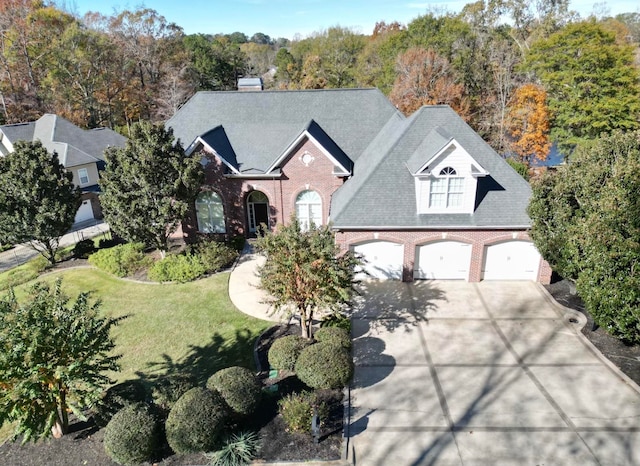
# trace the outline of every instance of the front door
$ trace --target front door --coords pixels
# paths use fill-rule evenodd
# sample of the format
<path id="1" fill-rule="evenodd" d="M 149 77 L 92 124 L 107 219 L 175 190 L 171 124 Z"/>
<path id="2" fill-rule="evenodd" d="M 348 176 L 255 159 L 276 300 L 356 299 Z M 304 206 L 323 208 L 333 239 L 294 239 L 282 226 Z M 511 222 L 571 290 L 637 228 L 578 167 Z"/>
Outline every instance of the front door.
<path id="1" fill-rule="evenodd" d="M 252 233 L 258 232 L 262 223 L 269 229 L 269 208 L 268 199 L 264 193 L 257 191 L 253 191 L 247 199 L 247 205 L 249 230 Z"/>

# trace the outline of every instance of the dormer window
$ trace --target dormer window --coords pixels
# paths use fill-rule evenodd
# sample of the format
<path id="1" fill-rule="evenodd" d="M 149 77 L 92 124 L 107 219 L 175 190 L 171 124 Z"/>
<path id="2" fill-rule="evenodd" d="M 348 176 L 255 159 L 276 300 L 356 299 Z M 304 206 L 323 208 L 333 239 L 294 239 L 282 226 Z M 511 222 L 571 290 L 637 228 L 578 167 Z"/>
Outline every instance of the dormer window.
<path id="1" fill-rule="evenodd" d="M 457 172 L 454 168 L 447 166 L 440 170 L 438 177 L 431 180 L 430 186 L 429 205 L 429 209 L 456 209 L 462 207 L 464 198 L 464 186 L 465 184 L 464 177 L 457 176 Z"/>

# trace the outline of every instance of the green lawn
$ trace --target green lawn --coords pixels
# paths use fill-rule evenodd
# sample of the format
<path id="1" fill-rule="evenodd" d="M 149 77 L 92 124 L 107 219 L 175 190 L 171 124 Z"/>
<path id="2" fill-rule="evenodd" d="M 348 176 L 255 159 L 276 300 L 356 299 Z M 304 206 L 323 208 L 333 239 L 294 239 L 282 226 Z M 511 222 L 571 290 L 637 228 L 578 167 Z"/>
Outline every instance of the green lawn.
<path id="1" fill-rule="evenodd" d="M 101 310 L 109 316 L 129 316 L 111 332 L 116 342 L 116 353 L 122 354 L 121 372 L 109 375 L 116 381 L 139 378 L 146 379 L 176 371 L 185 371 L 194 375 L 203 383 L 216 370 L 233 365 L 255 368 L 253 360 L 253 345 L 256 338 L 271 323 L 252 318 L 238 311 L 228 298 L 228 273 L 218 274 L 208 278 L 185 284 L 155 284 L 137 283 L 121 280 L 96 269 L 80 268 L 44 275 L 39 279 L 51 282 L 62 276 L 64 291 L 73 299 L 82 291 L 90 291 L 93 297 L 102 300 Z M 23 295 L 24 285 L 17 290 L 19 297 Z"/>

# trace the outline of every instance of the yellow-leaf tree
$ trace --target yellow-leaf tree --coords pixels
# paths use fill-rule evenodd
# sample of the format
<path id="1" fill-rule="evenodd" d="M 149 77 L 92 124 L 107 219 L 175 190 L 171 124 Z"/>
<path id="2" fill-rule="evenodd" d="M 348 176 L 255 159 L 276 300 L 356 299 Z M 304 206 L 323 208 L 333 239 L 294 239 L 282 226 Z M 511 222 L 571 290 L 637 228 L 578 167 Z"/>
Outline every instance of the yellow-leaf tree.
<path id="1" fill-rule="evenodd" d="M 549 153 L 551 145 L 549 137 L 549 110 L 547 104 L 547 94 L 543 88 L 535 84 L 528 83 L 519 87 L 515 92 L 511 100 L 508 115 L 508 122 L 509 132 L 512 139 L 511 150 L 519 160 L 529 165 L 535 160 L 545 161 Z"/>

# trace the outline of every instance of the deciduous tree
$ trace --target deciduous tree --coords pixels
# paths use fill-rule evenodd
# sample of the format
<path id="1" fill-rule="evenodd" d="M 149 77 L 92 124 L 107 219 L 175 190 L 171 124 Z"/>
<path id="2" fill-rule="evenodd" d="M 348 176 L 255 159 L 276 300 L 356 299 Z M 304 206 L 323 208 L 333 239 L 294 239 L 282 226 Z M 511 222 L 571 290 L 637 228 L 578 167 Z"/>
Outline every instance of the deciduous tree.
<path id="1" fill-rule="evenodd" d="M 528 83 L 518 88 L 515 92 L 509 106 L 508 121 L 509 132 L 512 138 L 511 150 L 520 160 L 528 165 L 534 160 L 545 161 L 549 153 L 551 145 L 549 137 L 549 121 L 550 117 L 547 105 L 547 95 L 544 89 L 532 83 Z"/>
<path id="2" fill-rule="evenodd" d="M 124 148 L 109 147 L 105 153 L 107 164 L 100 181 L 103 192 L 101 199 L 106 221 L 117 234 L 131 242 L 141 242 L 148 246 L 153 246 L 163 252 L 168 250 L 168 238 L 176 230 L 194 201 L 203 181 L 203 173 L 200 160 L 196 155 L 186 156 L 179 140 L 175 143 L 172 130 L 146 122 L 139 122 L 132 126 L 129 140 Z"/>
<path id="3" fill-rule="evenodd" d="M 99 301 L 90 305 L 88 294 L 82 292 L 73 303 L 62 292 L 60 279 L 52 288 L 42 283 L 36 283 L 30 290 L 28 297 L 20 304 L 12 291 L 0 301 L 0 421 L 16 422 L 15 436 L 23 435 L 23 442 L 52 436 L 59 437 L 68 432 L 70 411 L 81 419 L 85 419 L 83 410 L 89 407 L 101 397 L 105 384 L 111 383 L 105 372 L 119 370 L 117 362 L 120 356 L 111 354 L 115 346 L 110 334 L 111 328 L 124 318 L 106 318 L 99 315 Z"/>
<path id="4" fill-rule="evenodd" d="M 468 105 L 466 100 L 463 96 L 464 87 L 456 81 L 455 73 L 447 60 L 431 49 L 427 50 L 413 47 L 399 57 L 397 63 L 397 78 L 390 95 L 390 100 L 399 110 L 408 115 L 424 105 L 446 104 L 451 106 L 462 118 L 468 117 Z"/>
<path id="5" fill-rule="evenodd" d="M 72 174 L 66 171 L 59 161 L 56 153 L 50 154 L 40 142 L 27 142 L 19 141 L 14 145 L 15 151 L 0 158 L 0 235 L 5 241 L 15 244 L 26 242 L 48 260 L 51 264 L 55 264 L 60 239 L 71 227 L 80 204 L 80 190 L 74 186 Z"/>
<path id="6" fill-rule="evenodd" d="M 558 144 L 565 155 L 569 155 L 578 142 L 610 133 L 615 129 L 632 130 L 640 127 L 640 89 L 638 69 L 633 65 L 633 47 L 616 43 L 616 35 L 593 20 L 571 24 L 548 38 L 534 43 L 527 57 L 527 66 L 537 74 L 548 93 L 549 107 L 552 116 L 551 139 Z"/>
<path id="7" fill-rule="evenodd" d="M 348 304 L 354 291 L 354 268 L 360 262 L 353 253 L 349 252 L 340 255 L 332 231 L 326 226 L 313 227 L 304 232 L 293 217 L 290 224 L 281 226 L 276 232 L 268 232 L 258 240 L 258 247 L 267 257 L 265 264 L 259 269 L 260 285 L 270 296 L 269 301 L 277 311 L 283 311 L 292 314 L 299 313 L 303 338 L 311 338 L 312 334 L 311 327 L 315 313 L 320 309 L 337 310 Z"/>

